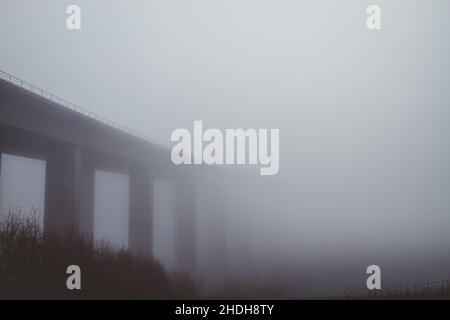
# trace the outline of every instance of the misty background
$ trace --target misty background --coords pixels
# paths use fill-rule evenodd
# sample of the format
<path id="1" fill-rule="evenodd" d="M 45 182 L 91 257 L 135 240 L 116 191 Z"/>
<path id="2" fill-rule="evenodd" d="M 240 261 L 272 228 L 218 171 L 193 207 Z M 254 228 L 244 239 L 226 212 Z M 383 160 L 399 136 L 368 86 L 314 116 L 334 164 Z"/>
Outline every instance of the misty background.
<path id="1" fill-rule="evenodd" d="M 0 0 L 0 69 L 137 131 L 170 148 L 170 134 L 177 128 L 192 129 L 194 120 L 202 120 L 206 128 L 280 128 L 280 170 L 277 176 L 258 176 L 256 169 L 252 179 L 236 176 L 228 181 L 229 194 L 223 194 L 221 203 L 202 201 L 203 190 L 199 190 L 197 229 L 199 282 L 208 282 L 208 275 L 220 276 L 222 269 L 211 261 L 207 247 L 209 238 L 208 205 L 222 208 L 222 226 L 226 236 L 227 257 L 224 269 L 230 277 L 245 277 L 280 288 L 280 295 L 311 295 L 365 289 L 366 267 L 372 263 L 382 266 L 382 287 L 450 278 L 450 150 L 448 144 L 450 129 L 449 55 L 450 5 L 449 1 L 368 1 L 220 0 L 164 1 L 48 0 L 42 1 Z M 127 246 L 128 214 L 128 176 L 96 171 L 94 237 L 108 239 L 120 246 Z M 43 209 L 45 162 L 2 154 L 0 194 L 0 211 L 5 214 L 12 207 Z M 174 218 L 173 185 L 161 180 L 155 189 L 155 253 L 169 269 L 175 267 L 173 231 Z M 71 4 L 80 5 L 82 14 L 82 30 L 69 32 L 66 27 L 66 7 Z M 366 27 L 366 8 L 372 4 L 380 5 L 382 12 L 382 30 L 369 32 Z"/>

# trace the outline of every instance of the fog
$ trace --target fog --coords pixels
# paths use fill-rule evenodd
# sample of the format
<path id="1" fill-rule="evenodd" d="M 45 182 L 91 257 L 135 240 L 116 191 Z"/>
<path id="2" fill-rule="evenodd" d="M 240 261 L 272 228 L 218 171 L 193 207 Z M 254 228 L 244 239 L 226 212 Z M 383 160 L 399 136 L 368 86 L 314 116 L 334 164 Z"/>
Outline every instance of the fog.
<path id="1" fill-rule="evenodd" d="M 210 199 L 208 187 L 198 190 L 198 281 L 202 284 L 242 277 L 273 288 L 283 296 L 306 296 L 365 289 L 366 267 L 371 264 L 381 265 L 384 286 L 446 279 L 450 277 L 450 195 L 449 105 L 450 49 L 448 42 L 450 27 L 450 3 L 446 1 L 375 1 L 382 8 L 382 30 L 372 32 L 366 29 L 366 9 L 373 1 L 216 0 L 168 1 L 75 1 L 82 11 L 82 30 L 69 32 L 66 27 L 66 7 L 74 1 L 48 0 L 42 1 L 0 0 L 0 69 L 5 71 L 135 130 L 167 147 L 171 147 L 170 134 L 177 128 L 193 129 L 193 120 L 202 120 L 206 128 L 280 128 L 280 170 L 276 176 L 262 176 L 252 167 L 242 176 L 237 166 L 229 166 L 230 175 L 222 185 L 220 197 Z M 128 176 L 96 171 L 95 237 L 108 239 L 120 245 L 127 245 Z M 12 207 L 43 207 L 45 164 L 2 155 L 0 196 L 2 213 Z M 176 267 L 173 249 L 173 186 L 162 180 L 155 189 L 155 253 L 169 269 Z M 211 246 L 218 231 L 222 231 L 226 249 L 224 260 L 212 259 Z"/>

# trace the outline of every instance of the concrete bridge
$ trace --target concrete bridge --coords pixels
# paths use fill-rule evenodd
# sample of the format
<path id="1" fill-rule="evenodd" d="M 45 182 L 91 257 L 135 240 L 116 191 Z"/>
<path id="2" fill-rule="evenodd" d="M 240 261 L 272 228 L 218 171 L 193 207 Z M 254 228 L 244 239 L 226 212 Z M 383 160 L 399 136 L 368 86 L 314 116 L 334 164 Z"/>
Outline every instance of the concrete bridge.
<path id="1" fill-rule="evenodd" d="M 165 148 L 140 137 L 67 101 L 29 84 L 6 73 L 0 72 L 0 153 L 7 153 L 46 161 L 44 228 L 45 232 L 67 235 L 83 233 L 93 237 L 95 169 L 128 174 L 130 178 L 129 199 L 129 248 L 132 252 L 148 255 L 152 255 L 153 239 L 153 186 L 156 179 L 171 179 L 177 187 L 176 208 L 177 206 L 176 252 L 179 269 L 191 272 L 195 269 L 196 246 L 195 227 L 196 223 L 195 182 L 192 176 L 170 163 L 170 151 Z"/>

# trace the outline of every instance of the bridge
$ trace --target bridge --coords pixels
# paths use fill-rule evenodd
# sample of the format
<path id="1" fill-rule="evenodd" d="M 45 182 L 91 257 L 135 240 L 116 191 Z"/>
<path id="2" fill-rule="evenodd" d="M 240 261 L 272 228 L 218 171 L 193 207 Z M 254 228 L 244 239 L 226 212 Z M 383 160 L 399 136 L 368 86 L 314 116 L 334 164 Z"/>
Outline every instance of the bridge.
<path id="1" fill-rule="evenodd" d="M 190 272 L 195 269 L 196 245 L 195 227 L 196 223 L 196 183 L 193 175 L 174 166 L 170 161 L 170 150 L 148 140 L 136 133 L 7 73 L 0 71 L 0 154 L 4 153 L 46 161 L 44 227 L 44 231 L 66 236 L 83 234 L 93 238 L 95 169 L 127 174 L 130 178 L 129 197 L 129 250 L 137 254 L 152 255 L 153 239 L 153 187 L 156 179 L 172 179 L 177 188 L 176 205 L 177 210 L 176 249 L 178 268 Z"/>

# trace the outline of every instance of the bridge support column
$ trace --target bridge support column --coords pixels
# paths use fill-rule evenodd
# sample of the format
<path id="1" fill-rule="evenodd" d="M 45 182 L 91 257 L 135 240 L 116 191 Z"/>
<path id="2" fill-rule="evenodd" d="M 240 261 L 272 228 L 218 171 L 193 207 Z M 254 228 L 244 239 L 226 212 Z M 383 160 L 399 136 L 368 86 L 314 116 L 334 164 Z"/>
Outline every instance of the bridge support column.
<path id="1" fill-rule="evenodd" d="M 176 223 L 176 256 L 177 266 L 179 270 L 189 273 L 190 275 L 194 275 L 196 270 L 196 248 L 197 244 L 196 231 L 196 208 L 195 187 L 186 182 L 182 182 L 178 184 L 176 193 L 177 197 L 176 214 L 177 212 Z"/>
<path id="2" fill-rule="evenodd" d="M 63 236 L 73 236 L 81 231 L 80 226 L 82 218 L 90 222 L 91 214 L 93 216 L 93 189 L 87 181 L 93 181 L 93 171 L 87 170 L 83 156 L 84 156 L 81 148 L 77 146 L 68 144 L 59 144 L 48 147 L 46 163 L 45 199 L 44 228 L 45 232 Z M 93 218 L 91 224 L 85 228 L 92 230 Z"/>
<path id="3" fill-rule="evenodd" d="M 0 148 L 0 209 L 1 211 L 3 207 L 2 200 L 2 183 L 1 185 L 2 178 L 1 171 L 2 173 L 1 169 L 2 165 L 2 153 Z M 0 215 L 5 214 L 7 213 L 5 212 L 1 212 L 0 210 Z"/>
<path id="4" fill-rule="evenodd" d="M 207 210 L 205 219 L 207 244 L 206 245 L 206 255 L 208 258 L 208 263 L 207 270 L 204 272 L 208 275 L 209 281 L 208 279 L 207 287 L 211 289 L 216 288 L 220 288 L 224 286 L 229 275 L 228 262 L 227 228 L 227 221 L 226 214 L 229 206 L 225 188 L 216 185 L 215 190 L 208 190 L 206 196 L 206 206 Z"/>
<path id="5" fill-rule="evenodd" d="M 129 212 L 129 248 L 132 253 L 150 256 L 153 254 L 153 180 L 149 167 L 145 165 L 136 165 L 131 169 L 130 176 Z"/>
<path id="6" fill-rule="evenodd" d="M 80 195 L 81 193 L 80 205 L 80 232 L 91 240 L 94 240 L 94 211 L 95 189 L 95 167 L 90 160 L 85 158 L 82 164 L 81 179 L 81 188 Z"/>

